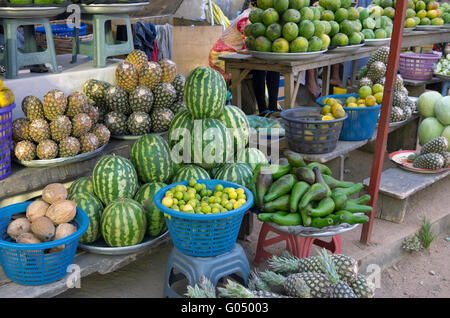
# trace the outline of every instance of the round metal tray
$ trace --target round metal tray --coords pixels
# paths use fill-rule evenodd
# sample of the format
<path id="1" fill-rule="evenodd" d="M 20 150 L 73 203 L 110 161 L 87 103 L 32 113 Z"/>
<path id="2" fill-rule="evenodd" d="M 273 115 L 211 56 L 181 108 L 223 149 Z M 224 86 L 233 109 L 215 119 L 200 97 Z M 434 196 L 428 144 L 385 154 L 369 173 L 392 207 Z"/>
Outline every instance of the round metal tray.
<path id="1" fill-rule="evenodd" d="M 418 25 L 414 28 L 419 31 L 428 30 L 437 30 L 442 28 L 444 26 L 440 25 Z"/>
<path id="2" fill-rule="evenodd" d="M 35 18 L 48 18 L 53 17 L 66 12 L 66 7 L 0 7 L 0 18 L 16 18 L 20 19 Z"/>
<path id="3" fill-rule="evenodd" d="M 21 161 L 16 158 L 15 157 L 14 161 L 24 166 L 32 168 L 53 167 L 84 161 L 90 159 L 99 155 L 106 146 L 106 144 L 93 151 L 88 153 L 85 153 L 70 157 L 57 158 L 48 160 L 39 160 L 25 161 Z"/>
<path id="4" fill-rule="evenodd" d="M 412 172 L 420 173 L 425 174 L 432 174 L 441 173 L 450 170 L 450 167 L 434 170 L 424 169 L 413 167 L 413 164 L 408 162 L 407 159 L 409 155 L 414 153 L 417 151 L 411 150 L 405 150 L 403 151 L 399 151 L 389 154 L 389 159 L 396 163 L 399 167 L 405 170 Z"/>
<path id="5" fill-rule="evenodd" d="M 385 45 L 391 42 L 391 38 L 382 38 L 380 39 L 366 39 L 364 40 L 366 45 L 369 46 L 378 46 Z"/>
<path id="6" fill-rule="evenodd" d="M 149 1 L 145 2 L 132 3 L 116 4 L 91 4 L 89 5 L 85 4 L 81 4 L 81 12 L 91 14 L 116 14 L 136 12 L 141 10 L 142 8 L 150 3 Z"/>
<path id="7" fill-rule="evenodd" d="M 297 226 L 281 226 L 277 224 L 270 222 L 266 222 L 271 226 L 276 229 L 282 232 L 299 236 L 310 237 L 322 237 L 338 235 L 349 231 L 353 230 L 361 224 L 356 224 L 352 225 L 344 223 L 337 226 L 333 226 L 325 227 L 321 229 L 309 227 Z"/>
<path id="8" fill-rule="evenodd" d="M 120 140 L 136 140 L 146 135 L 111 135 L 112 138 Z M 151 133 L 147 135 L 158 135 L 162 137 L 164 137 L 168 135 L 168 131 L 164 131 L 166 132 L 156 133 Z"/>
<path id="9" fill-rule="evenodd" d="M 315 52 L 295 53 L 280 53 L 266 52 L 252 51 L 248 51 L 253 57 L 266 60 L 281 61 L 295 61 L 309 59 L 314 58 L 326 52 L 327 52 L 327 50 L 324 50 Z"/>
<path id="10" fill-rule="evenodd" d="M 403 31 L 404 34 L 408 34 L 415 30 L 415 26 L 414 28 L 404 28 Z"/>
<path id="11" fill-rule="evenodd" d="M 356 45 L 338 46 L 330 50 L 330 51 L 335 52 L 351 52 L 357 50 L 365 45 L 365 43 L 361 43 L 361 44 Z"/>
<path id="12" fill-rule="evenodd" d="M 79 243 L 78 246 L 82 249 L 94 254 L 109 255 L 123 255 L 135 253 L 143 250 L 149 247 L 169 235 L 169 231 L 167 231 L 161 235 L 157 237 L 151 237 L 145 236 L 142 242 L 136 245 L 124 247 L 109 247 L 106 243 L 102 238 L 91 244 L 83 244 Z"/>

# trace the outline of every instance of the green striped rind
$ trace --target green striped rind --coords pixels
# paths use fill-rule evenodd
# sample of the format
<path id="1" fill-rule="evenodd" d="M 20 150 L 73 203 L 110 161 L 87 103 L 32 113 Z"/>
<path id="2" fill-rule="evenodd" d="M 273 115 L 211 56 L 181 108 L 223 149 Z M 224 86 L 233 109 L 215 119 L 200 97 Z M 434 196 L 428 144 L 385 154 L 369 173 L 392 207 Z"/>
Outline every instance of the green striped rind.
<path id="1" fill-rule="evenodd" d="M 225 81 L 222 75 L 217 71 L 211 68 L 200 66 L 191 71 L 191 72 L 186 79 L 184 95 L 184 98 L 187 109 L 191 112 L 195 119 L 216 118 L 222 114 L 226 100 L 227 89 Z"/>
<path id="2" fill-rule="evenodd" d="M 133 198 L 139 186 L 138 183 L 137 173 L 130 160 L 127 159 L 120 156 L 112 155 L 105 155 L 97 161 L 92 174 L 92 181 L 94 192 L 98 198 L 102 201 L 104 205 L 107 205 L 118 198 Z"/>
<path id="3" fill-rule="evenodd" d="M 176 114 L 171 123 L 168 133 L 168 137 L 170 148 L 179 143 L 183 136 L 185 136 L 185 132 L 184 129 L 191 131 L 193 127 L 194 120 L 191 114 L 188 110 L 183 110 Z"/>
<path id="4" fill-rule="evenodd" d="M 245 148 L 247 149 L 243 149 L 237 153 L 237 162 L 243 163 L 247 163 L 253 171 L 255 170 L 257 165 L 260 164 L 267 164 L 268 160 L 266 156 L 263 152 L 256 148 Z"/>
<path id="5" fill-rule="evenodd" d="M 111 247 L 122 247 L 135 245 L 141 243 L 144 237 L 146 230 L 146 219 L 144 210 L 141 204 L 129 198 L 119 198 L 108 205 L 104 210 L 101 220 L 101 233 L 106 243 Z"/>
<path id="6" fill-rule="evenodd" d="M 230 163 L 225 165 L 215 174 L 215 179 L 220 180 L 232 182 L 239 184 L 243 186 L 247 186 L 253 177 L 253 173 L 251 168 L 245 163 Z"/>
<path id="7" fill-rule="evenodd" d="M 69 195 L 68 199 L 76 202 L 77 206 L 81 209 L 88 215 L 89 219 L 89 225 L 87 230 L 80 238 L 80 243 L 92 243 L 96 241 L 101 235 L 100 228 L 100 224 L 101 216 L 103 212 L 103 204 L 94 194 L 86 192 L 77 192 Z"/>
<path id="8" fill-rule="evenodd" d="M 167 226 L 164 217 L 163 213 L 157 208 L 154 202 L 154 197 L 159 190 L 166 186 L 166 183 L 154 182 L 143 185 L 138 191 L 134 199 L 134 200 L 143 205 L 147 223 L 147 227 L 146 231 L 147 235 L 152 236 L 159 236 L 167 230 Z"/>
<path id="9" fill-rule="evenodd" d="M 173 165 L 169 145 L 163 138 L 157 135 L 147 135 L 138 139 L 133 145 L 131 149 L 130 156 L 131 161 L 135 167 L 139 178 L 143 183 L 156 182 L 167 182 L 173 173 Z"/>
<path id="10" fill-rule="evenodd" d="M 201 179 L 210 179 L 210 176 L 206 170 L 201 167 L 198 166 L 193 164 L 187 164 L 180 168 L 180 169 L 174 176 L 172 183 L 183 181 L 188 181 L 192 178 L 196 180 Z"/>
<path id="11" fill-rule="evenodd" d="M 80 193 L 78 192 L 84 193 L 86 192 L 94 194 L 94 191 L 92 182 L 91 177 L 81 177 L 73 182 L 68 191 L 69 196 L 70 195 L 76 193 Z"/>
<path id="12" fill-rule="evenodd" d="M 207 170 L 226 162 L 232 152 L 233 142 L 230 134 L 224 124 L 220 120 L 211 118 L 199 120 L 194 120 L 194 127 L 191 135 L 192 141 L 191 162 L 198 165 Z"/>
<path id="13" fill-rule="evenodd" d="M 234 143 L 235 151 L 245 148 L 248 143 L 249 139 L 249 133 L 250 125 L 247 117 L 245 113 L 239 108 L 235 106 L 229 105 L 224 106 L 224 112 L 220 115 L 219 119 L 224 123 L 227 128 L 231 129 L 230 133 L 231 133 Z"/>

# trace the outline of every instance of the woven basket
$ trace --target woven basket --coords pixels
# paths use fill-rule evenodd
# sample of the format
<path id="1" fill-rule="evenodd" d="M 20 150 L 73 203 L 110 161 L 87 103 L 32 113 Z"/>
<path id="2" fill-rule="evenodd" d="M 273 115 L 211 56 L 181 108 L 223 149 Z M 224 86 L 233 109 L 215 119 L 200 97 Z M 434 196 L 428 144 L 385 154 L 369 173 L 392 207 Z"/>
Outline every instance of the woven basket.
<path id="1" fill-rule="evenodd" d="M 403 78 L 407 79 L 418 80 L 428 80 L 432 78 L 433 73 L 433 69 L 435 65 L 439 60 L 440 56 L 436 54 L 407 53 L 401 53 L 399 61 L 399 68 L 400 74 Z"/>
<path id="2" fill-rule="evenodd" d="M 73 43 L 73 37 L 62 37 L 53 35 L 53 37 L 56 53 L 57 54 L 63 54 L 72 53 Z M 48 48 L 47 47 L 46 39 L 46 35 L 38 32 L 36 32 L 36 36 L 37 44 L 44 49 Z M 93 40 L 93 34 L 88 34 L 83 36 L 79 36 L 80 43 L 88 42 Z M 66 20 L 56 20 L 51 22 L 52 25 L 59 24 L 66 24 Z"/>

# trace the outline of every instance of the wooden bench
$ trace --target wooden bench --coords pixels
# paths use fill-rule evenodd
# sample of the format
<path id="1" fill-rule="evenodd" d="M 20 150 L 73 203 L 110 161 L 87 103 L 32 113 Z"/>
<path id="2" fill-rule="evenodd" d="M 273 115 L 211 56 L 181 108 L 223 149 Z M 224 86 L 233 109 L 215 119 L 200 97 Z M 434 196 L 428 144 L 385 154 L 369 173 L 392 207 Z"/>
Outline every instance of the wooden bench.
<path id="1" fill-rule="evenodd" d="M 375 217 L 397 223 L 403 223 L 410 199 L 414 195 L 419 195 L 420 191 L 445 178 L 450 174 L 450 170 L 448 171 L 436 174 L 425 174 L 410 172 L 400 168 L 395 167 L 386 170 L 382 173 L 376 210 L 375 211 Z M 363 181 L 364 187 L 368 188 L 370 182 L 370 178 L 368 178 Z"/>

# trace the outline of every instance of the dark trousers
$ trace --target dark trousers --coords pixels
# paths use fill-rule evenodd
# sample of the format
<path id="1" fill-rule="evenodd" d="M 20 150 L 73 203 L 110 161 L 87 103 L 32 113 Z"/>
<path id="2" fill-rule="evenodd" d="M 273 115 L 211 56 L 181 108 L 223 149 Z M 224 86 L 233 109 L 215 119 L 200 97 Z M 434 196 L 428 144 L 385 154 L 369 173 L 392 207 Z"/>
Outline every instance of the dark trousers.
<path id="1" fill-rule="evenodd" d="M 276 111 L 277 109 L 278 95 L 280 80 L 280 73 L 278 72 L 252 70 L 253 80 L 253 86 L 259 110 L 260 114 L 261 113 L 267 110 Z M 265 87 L 267 83 L 268 94 L 269 98 L 268 97 L 269 104 L 267 108 L 265 96 Z"/>

